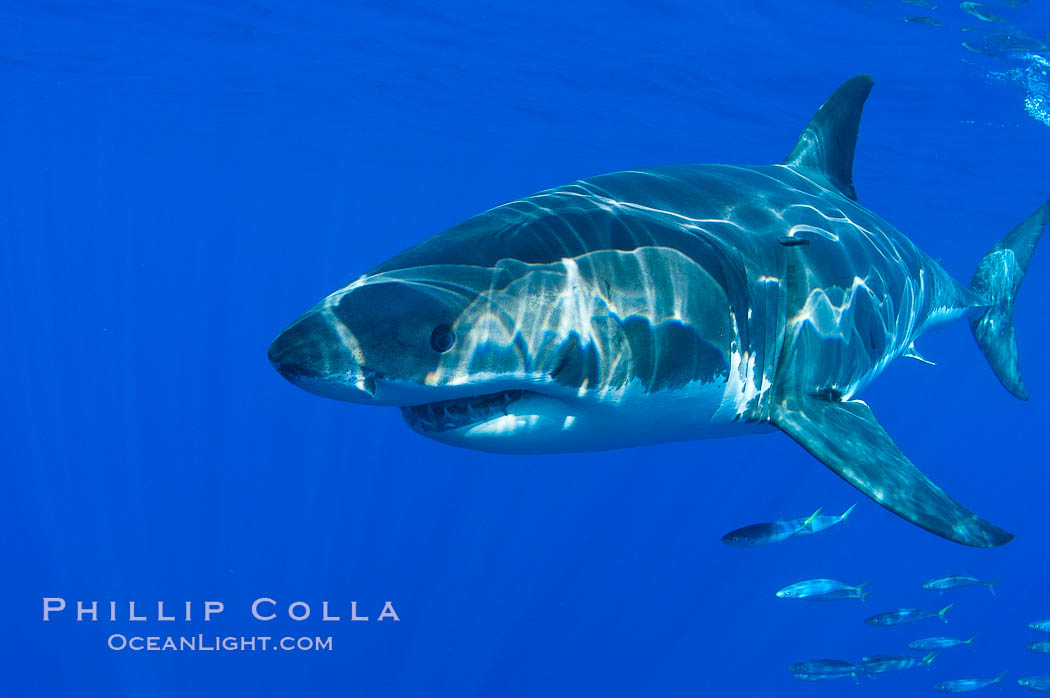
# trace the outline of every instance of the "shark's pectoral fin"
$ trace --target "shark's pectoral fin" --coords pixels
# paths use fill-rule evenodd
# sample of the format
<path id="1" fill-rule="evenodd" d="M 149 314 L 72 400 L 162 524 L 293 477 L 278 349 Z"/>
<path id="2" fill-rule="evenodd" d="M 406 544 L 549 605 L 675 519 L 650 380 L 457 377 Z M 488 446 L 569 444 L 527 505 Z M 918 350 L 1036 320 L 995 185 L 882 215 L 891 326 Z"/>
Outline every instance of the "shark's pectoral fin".
<path id="1" fill-rule="evenodd" d="M 902 453 L 865 403 L 858 401 L 838 401 L 816 396 L 800 396 L 777 403 L 771 421 L 818 459 L 868 496 L 900 516 L 938 535 L 962 544 L 978 547 L 994 547 L 1010 541 L 1014 536 L 978 517 L 953 499 L 929 479 Z"/>

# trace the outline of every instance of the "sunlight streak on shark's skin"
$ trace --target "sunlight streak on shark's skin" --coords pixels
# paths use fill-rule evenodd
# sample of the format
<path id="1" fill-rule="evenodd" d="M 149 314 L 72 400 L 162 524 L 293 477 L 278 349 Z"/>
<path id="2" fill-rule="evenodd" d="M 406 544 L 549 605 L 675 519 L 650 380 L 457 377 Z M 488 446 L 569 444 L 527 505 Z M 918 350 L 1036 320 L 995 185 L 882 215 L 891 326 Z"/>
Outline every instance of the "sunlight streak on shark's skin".
<path id="1" fill-rule="evenodd" d="M 447 444 L 504 453 L 584 451 L 742 434 L 780 428 L 862 491 L 902 516 L 938 534 L 969 545 L 999 545 L 1012 537 L 954 502 L 906 459 L 856 395 L 899 356 L 918 356 L 912 344 L 924 333 L 968 315 L 984 352 L 1007 389 L 1023 397 L 1012 332 L 1012 300 L 1048 215 L 1046 205 L 1002 241 L 982 263 L 971 289 L 959 283 L 892 226 L 856 202 L 851 171 L 859 117 L 872 80 L 862 75 L 845 83 L 818 111 L 785 163 L 770 166 L 684 165 L 625 171 L 581 180 L 493 208 L 405 251 L 332 294 L 285 330 L 270 347 L 270 359 L 284 376 L 306 390 L 344 401 L 400 407 L 413 430 Z"/>

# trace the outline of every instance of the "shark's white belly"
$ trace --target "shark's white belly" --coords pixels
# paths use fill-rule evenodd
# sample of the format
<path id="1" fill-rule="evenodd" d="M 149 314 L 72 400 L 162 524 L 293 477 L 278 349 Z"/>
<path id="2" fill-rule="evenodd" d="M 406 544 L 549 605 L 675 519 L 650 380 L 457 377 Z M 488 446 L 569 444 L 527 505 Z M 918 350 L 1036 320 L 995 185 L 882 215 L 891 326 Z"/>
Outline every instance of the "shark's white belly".
<path id="1" fill-rule="evenodd" d="M 740 399 L 734 394 L 735 388 L 722 381 L 695 382 L 674 390 L 647 392 L 636 382 L 615 393 L 570 401 L 555 399 L 539 393 L 528 394 L 515 403 L 511 412 L 481 423 L 430 436 L 448 444 L 500 453 L 540 453 L 606 450 L 665 442 L 727 437 L 772 430 L 768 424 L 748 421 L 739 417 Z"/>

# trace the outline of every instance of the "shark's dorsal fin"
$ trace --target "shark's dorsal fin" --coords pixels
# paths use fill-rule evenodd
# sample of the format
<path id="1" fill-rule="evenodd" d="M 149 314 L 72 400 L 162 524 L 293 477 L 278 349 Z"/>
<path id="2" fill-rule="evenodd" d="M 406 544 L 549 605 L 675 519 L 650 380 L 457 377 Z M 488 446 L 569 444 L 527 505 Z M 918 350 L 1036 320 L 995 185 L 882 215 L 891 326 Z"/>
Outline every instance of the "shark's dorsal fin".
<path id="1" fill-rule="evenodd" d="M 851 199 L 856 200 L 857 196 L 852 181 L 852 170 L 862 108 L 873 84 L 873 79 L 867 75 L 859 75 L 848 80 L 839 87 L 820 108 L 812 118 L 783 164 L 798 170 L 818 173 L 841 193 Z"/>

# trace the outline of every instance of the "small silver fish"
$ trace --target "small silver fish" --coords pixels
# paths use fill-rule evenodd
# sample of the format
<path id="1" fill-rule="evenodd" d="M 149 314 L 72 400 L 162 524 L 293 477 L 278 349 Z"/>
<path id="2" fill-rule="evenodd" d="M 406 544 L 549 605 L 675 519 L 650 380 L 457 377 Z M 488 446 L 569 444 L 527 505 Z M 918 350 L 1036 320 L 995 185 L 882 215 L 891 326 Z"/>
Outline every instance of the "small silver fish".
<path id="1" fill-rule="evenodd" d="M 802 536 L 815 534 L 841 522 L 846 521 L 854 509 L 857 504 L 853 504 L 842 514 L 837 516 L 833 515 L 822 515 L 818 512 L 806 519 L 803 528 L 799 530 L 796 534 Z"/>
<path id="2" fill-rule="evenodd" d="M 841 671 L 855 668 L 855 664 L 844 660 L 828 659 L 819 659 L 796 663 L 788 666 L 788 670 L 793 673 L 800 673 L 813 674 L 832 671 Z"/>
<path id="3" fill-rule="evenodd" d="M 1004 672 L 993 679 L 961 679 L 942 682 L 935 684 L 934 688 L 939 691 L 949 693 L 962 693 L 975 691 L 1000 682 L 1007 672 Z"/>
<path id="4" fill-rule="evenodd" d="M 933 637 L 914 641 L 908 644 L 909 649 L 924 651 L 936 649 L 942 649 L 951 648 L 963 645 L 971 645 L 976 640 L 977 634 L 966 640 L 962 640 L 945 637 Z"/>
<path id="5" fill-rule="evenodd" d="M 917 6 L 922 7 L 933 10 L 935 10 L 938 8 L 927 0 L 903 0 L 903 2 Z"/>
<path id="6" fill-rule="evenodd" d="M 1028 624 L 1029 629 L 1045 633 L 1050 633 L 1050 620 L 1042 620 L 1040 621 L 1035 621 Z"/>
<path id="7" fill-rule="evenodd" d="M 787 668 L 795 679 L 807 681 L 817 681 L 851 677 L 856 678 L 858 671 L 858 666 L 848 661 L 829 659 L 822 659 L 792 664 Z"/>
<path id="8" fill-rule="evenodd" d="M 864 621 L 867 625 L 878 626 L 891 626 L 916 622 L 929 618 L 939 618 L 947 623 L 946 613 L 954 604 L 950 604 L 937 612 L 920 609 L 899 609 L 874 615 Z"/>
<path id="9" fill-rule="evenodd" d="M 862 663 L 858 668 L 858 673 L 871 674 L 889 673 L 904 671 L 931 664 L 938 657 L 938 652 L 932 652 L 921 658 L 895 655 L 877 655 L 863 658 Z"/>
<path id="10" fill-rule="evenodd" d="M 928 25 L 931 26 L 942 26 L 942 23 L 936 19 L 924 16 L 904 17 L 905 22 Z"/>
<path id="11" fill-rule="evenodd" d="M 848 671 L 832 672 L 824 673 L 810 674 L 799 672 L 793 672 L 792 677 L 798 680 L 807 681 L 817 681 L 830 680 L 844 678 L 856 678 L 857 672 L 853 670 Z"/>
<path id="12" fill-rule="evenodd" d="M 998 58 L 998 55 L 994 53 L 986 47 L 973 42 L 962 42 L 961 46 L 972 52 L 980 54 L 994 58 Z"/>
<path id="13" fill-rule="evenodd" d="M 851 586 L 839 581 L 830 579 L 814 579 L 799 582 L 785 587 L 775 593 L 778 598 L 814 601 L 831 601 L 849 599 L 865 600 L 870 592 L 864 593 L 863 588 L 868 584 L 866 582 L 856 586 Z"/>
<path id="14" fill-rule="evenodd" d="M 1023 687 L 1036 692 L 1050 693 L 1050 677 L 1027 677 L 1025 678 L 1018 679 L 1018 684 Z"/>
<path id="15" fill-rule="evenodd" d="M 1047 48 L 1046 44 L 1041 40 L 1028 36 L 1023 33 L 1019 33 L 1005 32 L 1007 33 L 993 34 L 987 37 L 989 44 L 993 45 L 997 48 L 1007 51 L 1041 51 Z"/>
<path id="16" fill-rule="evenodd" d="M 980 4 L 976 2 L 963 2 L 959 4 L 961 9 L 984 22 L 1003 23 L 1008 23 L 1009 20 L 1000 16 L 985 12 L 980 9 Z"/>
<path id="17" fill-rule="evenodd" d="M 721 539 L 723 543 L 736 547 L 757 547 L 780 542 L 795 535 L 803 528 L 807 526 L 818 516 L 821 509 L 819 509 L 807 518 L 756 524 L 737 529 L 726 534 Z"/>
<path id="18" fill-rule="evenodd" d="M 1035 653 L 1050 654 L 1050 642 L 1042 641 L 1035 642 L 1032 642 L 1025 645 L 1026 649 Z"/>
<path id="19" fill-rule="evenodd" d="M 992 594 L 995 595 L 995 590 L 994 585 L 998 582 L 998 578 L 988 582 L 983 581 L 971 576 L 965 575 L 953 575 L 931 580 L 922 585 L 923 588 L 929 590 L 936 590 L 942 592 L 946 590 L 951 589 L 969 586 L 987 586 Z"/>

